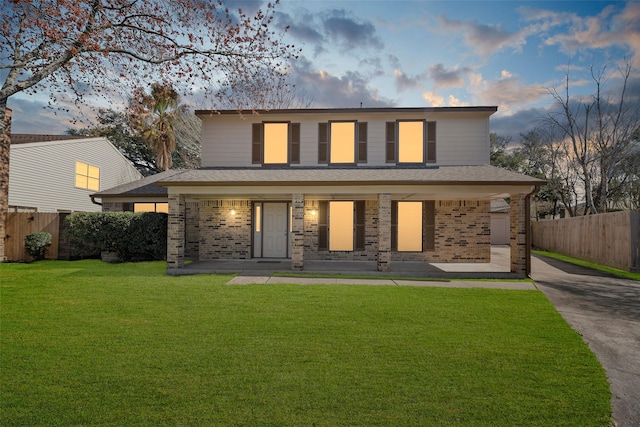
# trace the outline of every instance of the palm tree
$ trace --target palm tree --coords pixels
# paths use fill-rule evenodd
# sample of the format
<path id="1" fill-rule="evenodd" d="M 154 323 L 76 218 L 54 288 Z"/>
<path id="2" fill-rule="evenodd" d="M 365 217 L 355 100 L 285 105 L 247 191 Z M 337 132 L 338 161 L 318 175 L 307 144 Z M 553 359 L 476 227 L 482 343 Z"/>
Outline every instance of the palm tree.
<path id="1" fill-rule="evenodd" d="M 172 154 L 176 147 L 176 141 L 173 124 L 176 119 L 179 101 L 179 94 L 170 86 L 157 83 L 152 85 L 150 95 L 140 89 L 136 90 L 136 95 L 131 104 L 131 112 L 132 120 L 137 126 L 144 141 L 155 153 L 157 166 L 165 170 L 171 169 Z"/>

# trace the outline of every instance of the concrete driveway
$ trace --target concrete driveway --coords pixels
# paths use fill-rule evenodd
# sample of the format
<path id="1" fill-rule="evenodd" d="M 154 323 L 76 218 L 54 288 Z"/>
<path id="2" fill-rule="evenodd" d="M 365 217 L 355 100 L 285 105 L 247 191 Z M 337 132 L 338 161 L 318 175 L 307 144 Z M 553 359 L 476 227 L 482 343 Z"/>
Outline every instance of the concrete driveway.
<path id="1" fill-rule="evenodd" d="M 640 426 L 640 282 L 615 278 L 596 271 L 576 266 L 559 261 L 533 255 L 532 260 L 532 278 L 574 330 L 581 334 L 606 371 L 611 385 L 613 415 L 618 427 L 633 427 Z"/>

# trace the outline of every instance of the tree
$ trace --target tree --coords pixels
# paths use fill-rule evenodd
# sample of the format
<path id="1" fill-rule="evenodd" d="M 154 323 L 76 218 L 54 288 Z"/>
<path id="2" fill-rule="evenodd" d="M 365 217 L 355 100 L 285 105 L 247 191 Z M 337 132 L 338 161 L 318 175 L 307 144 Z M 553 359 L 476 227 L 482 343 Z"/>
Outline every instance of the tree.
<path id="1" fill-rule="evenodd" d="M 118 93 L 131 93 L 118 88 L 131 82 L 182 81 L 189 85 L 183 89 L 204 86 L 235 87 L 239 85 L 267 95 L 272 84 L 283 84 L 283 79 L 272 79 L 273 75 L 280 76 L 286 60 L 298 55 L 294 47 L 283 43 L 270 28 L 278 0 L 251 16 L 241 10 L 233 14 L 223 1 L 183 0 L 45 0 L 32 1 L 8 0 L 0 10 L 0 69 L 8 72 L 0 91 L 0 231 L 3 237 L 7 210 L 9 146 L 4 119 L 8 98 L 20 92 L 34 93 L 45 90 L 50 93 L 52 105 L 56 105 L 59 98 L 70 96 L 77 102 L 82 102 L 90 95 L 109 97 Z M 0 239 L 0 259 L 4 251 L 4 239 Z"/>
<path id="2" fill-rule="evenodd" d="M 586 203 L 584 213 L 606 212 L 611 198 L 619 189 L 615 182 L 624 168 L 625 156 L 633 140 L 634 133 L 640 125 L 640 104 L 636 102 L 629 102 L 626 97 L 628 85 L 632 70 L 631 64 L 627 63 L 625 67 L 619 70 L 620 85 L 617 93 L 605 90 L 606 66 L 598 71 L 591 68 L 591 74 L 595 93 L 589 97 L 580 99 L 570 95 L 570 80 L 568 72 L 565 79 L 565 86 L 562 93 L 552 88 L 551 93 L 555 100 L 558 109 L 548 115 L 547 120 L 550 127 L 559 131 L 558 145 L 567 147 L 565 161 L 572 163 L 572 167 L 578 175 L 582 186 L 580 191 L 584 196 Z"/>
<path id="3" fill-rule="evenodd" d="M 138 129 L 142 138 L 156 155 L 156 164 L 164 170 L 170 169 L 172 162 L 172 155 L 176 147 L 174 124 L 176 120 L 179 95 L 171 86 L 156 83 L 151 86 L 151 93 L 147 94 L 143 89 L 138 88 L 130 104 L 130 112 L 133 122 Z"/>
<path id="4" fill-rule="evenodd" d="M 508 147 L 512 141 L 512 137 L 505 137 L 494 133 L 490 133 L 490 165 L 518 172 L 520 172 L 523 159 L 521 157 L 517 149 L 513 147 Z"/>
<path id="5" fill-rule="evenodd" d="M 142 175 L 149 176 L 164 170 L 156 164 L 156 156 L 140 135 L 126 112 L 102 109 L 98 111 L 97 125 L 81 129 L 70 129 L 66 132 L 72 135 L 95 136 L 105 137 L 135 166 Z M 176 149 L 172 154 L 172 164 L 179 169 L 193 169 L 200 166 L 200 143 L 201 121 L 185 106 L 180 106 L 177 110 L 174 125 L 176 144 Z"/>

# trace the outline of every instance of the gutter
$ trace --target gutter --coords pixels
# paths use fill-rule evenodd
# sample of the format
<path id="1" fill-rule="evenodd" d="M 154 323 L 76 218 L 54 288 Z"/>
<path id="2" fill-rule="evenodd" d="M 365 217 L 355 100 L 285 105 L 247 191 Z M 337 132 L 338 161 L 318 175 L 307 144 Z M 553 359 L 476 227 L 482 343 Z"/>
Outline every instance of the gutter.
<path id="1" fill-rule="evenodd" d="M 90 197 L 92 203 L 97 205 L 101 206 L 104 205 L 100 202 L 97 202 L 95 199 L 96 195 L 92 195 L 88 196 Z"/>

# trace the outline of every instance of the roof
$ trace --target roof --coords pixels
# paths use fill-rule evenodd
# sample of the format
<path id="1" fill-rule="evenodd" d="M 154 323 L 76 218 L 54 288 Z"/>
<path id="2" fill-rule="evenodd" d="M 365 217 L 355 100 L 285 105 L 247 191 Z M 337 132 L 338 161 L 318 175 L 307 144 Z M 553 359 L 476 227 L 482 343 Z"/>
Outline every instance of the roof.
<path id="1" fill-rule="evenodd" d="M 52 135 L 30 134 L 14 134 L 16 133 L 10 135 L 10 142 L 12 145 L 17 144 L 21 144 L 39 142 L 59 141 L 63 140 L 84 139 L 90 138 L 88 136 L 70 135 Z"/>
<path id="2" fill-rule="evenodd" d="M 483 166 L 453 166 L 406 168 L 372 167 L 343 168 L 323 167 L 252 168 L 206 168 L 181 171 L 157 181 L 158 185 L 173 186 L 189 185 L 194 186 L 213 186 L 217 185 L 232 186 L 268 186 L 277 185 L 375 185 L 386 184 L 397 185 L 401 184 L 430 185 L 545 185 L 545 181 L 496 167 L 485 165 Z"/>
<path id="3" fill-rule="evenodd" d="M 212 115 L 245 114 L 247 115 L 255 113 L 263 115 L 280 114 L 308 114 L 331 113 L 423 113 L 478 112 L 486 112 L 490 115 L 497 111 L 498 106 L 467 106 L 465 107 L 413 107 L 397 108 L 393 107 L 385 108 L 335 108 L 283 109 L 261 110 L 196 110 L 195 113 L 198 116 Z"/>
<path id="4" fill-rule="evenodd" d="M 93 194 L 94 197 L 100 197 L 112 195 L 151 196 L 167 196 L 167 188 L 156 185 L 159 180 L 167 179 L 172 176 L 184 172 L 181 170 L 168 170 L 125 184 L 121 185 Z"/>

